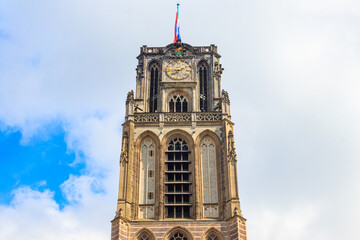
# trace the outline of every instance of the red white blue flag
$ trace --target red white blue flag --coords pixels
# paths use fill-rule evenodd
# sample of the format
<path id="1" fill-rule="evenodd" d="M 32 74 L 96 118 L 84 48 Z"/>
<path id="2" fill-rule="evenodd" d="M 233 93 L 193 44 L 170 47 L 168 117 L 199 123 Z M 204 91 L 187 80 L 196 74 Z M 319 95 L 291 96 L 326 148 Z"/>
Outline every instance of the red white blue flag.
<path id="1" fill-rule="evenodd" d="M 178 2 L 177 6 L 177 10 L 175 24 L 174 38 L 174 42 L 175 44 L 177 40 L 180 40 L 181 41 L 180 33 L 180 29 L 179 14 L 179 5 L 180 5 Z"/>

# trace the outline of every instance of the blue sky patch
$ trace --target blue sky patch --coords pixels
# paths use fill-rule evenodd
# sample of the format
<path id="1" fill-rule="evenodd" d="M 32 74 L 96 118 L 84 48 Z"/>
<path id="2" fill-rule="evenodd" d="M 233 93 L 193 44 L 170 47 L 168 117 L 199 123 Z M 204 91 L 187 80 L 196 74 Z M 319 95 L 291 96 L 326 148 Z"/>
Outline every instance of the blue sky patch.
<path id="1" fill-rule="evenodd" d="M 0 169 L 0 204 L 9 204 L 12 198 L 11 191 L 16 188 L 23 186 L 29 186 L 35 189 L 42 189 L 47 188 L 54 192 L 54 197 L 61 207 L 68 202 L 61 194 L 60 185 L 67 180 L 70 174 L 76 175 L 80 175 L 80 173 L 85 167 L 84 163 L 71 164 L 75 159 L 75 153 L 68 153 L 67 146 L 64 141 L 65 133 L 59 126 L 56 131 L 52 135 L 45 138 L 40 137 L 31 139 L 26 145 L 20 144 L 22 135 L 20 131 L 10 132 L 0 132 L 0 162 L 2 167 Z"/>

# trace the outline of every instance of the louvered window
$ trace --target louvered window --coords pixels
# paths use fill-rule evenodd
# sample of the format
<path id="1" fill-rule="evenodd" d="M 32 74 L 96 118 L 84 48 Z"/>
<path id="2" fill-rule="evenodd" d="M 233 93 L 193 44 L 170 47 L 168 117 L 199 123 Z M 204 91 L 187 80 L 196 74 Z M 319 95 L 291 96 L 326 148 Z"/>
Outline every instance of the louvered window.
<path id="1" fill-rule="evenodd" d="M 167 158 L 166 163 L 165 182 L 166 189 L 165 196 L 165 202 L 167 218 L 190 218 L 191 200 L 191 195 L 190 187 L 191 183 L 190 178 L 191 172 L 189 167 L 190 163 L 189 156 L 189 149 L 188 145 L 184 139 L 180 138 L 174 138 L 169 142 L 167 152 L 166 150 Z"/>

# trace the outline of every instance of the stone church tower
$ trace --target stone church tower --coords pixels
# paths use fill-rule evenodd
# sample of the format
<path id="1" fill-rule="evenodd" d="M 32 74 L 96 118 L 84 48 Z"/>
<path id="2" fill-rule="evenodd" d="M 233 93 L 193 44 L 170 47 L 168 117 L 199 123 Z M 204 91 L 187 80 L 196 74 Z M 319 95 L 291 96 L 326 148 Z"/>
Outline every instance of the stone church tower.
<path id="1" fill-rule="evenodd" d="M 165 47 L 142 47 L 138 59 L 136 86 L 136 93 L 130 91 L 127 96 L 125 122 L 123 126 L 122 147 L 120 161 L 120 172 L 119 191 L 116 216 L 112 221 L 111 240 L 228 240 L 237 239 L 246 240 L 246 219 L 242 216 L 238 194 L 237 171 L 237 159 L 234 145 L 233 124 L 230 114 L 230 100 L 227 92 L 221 89 L 221 76 L 223 69 L 219 61 L 220 56 L 215 45 L 196 47 L 178 41 Z"/>

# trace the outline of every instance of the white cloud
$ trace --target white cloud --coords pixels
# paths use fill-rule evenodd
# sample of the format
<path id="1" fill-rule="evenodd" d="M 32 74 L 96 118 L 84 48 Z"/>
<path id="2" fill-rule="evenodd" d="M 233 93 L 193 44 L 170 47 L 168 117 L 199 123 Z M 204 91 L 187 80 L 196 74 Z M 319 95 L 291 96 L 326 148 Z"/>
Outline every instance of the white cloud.
<path id="1" fill-rule="evenodd" d="M 304 205 L 300 203 L 295 203 L 289 208 L 283 206 L 279 209 L 257 209 L 256 213 L 253 217 L 252 221 L 249 221 L 248 227 L 248 231 L 254 235 L 250 236 L 253 239 L 260 239 L 283 240 L 290 239 L 295 240 L 309 238 L 307 229 L 311 227 L 316 221 L 319 216 L 319 207 L 311 205 Z"/>
<path id="2" fill-rule="evenodd" d="M 244 214 L 248 219 L 248 239 L 272 240 L 309 238 L 314 240 L 359 239 L 357 225 L 360 221 L 358 202 L 360 198 L 360 178 L 357 173 L 359 168 L 360 130 L 358 122 L 360 118 L 360 67 L 359 1 L 229 1 L 183 1 L 181 9 L 182 38 L 185 42 L 195 45 L 218 44 L 224 68 L 222 87 L 229 90 L 232 106 L 232 119 L 236 124 L 236 134 L 239 165 L 240 195 Z M 0 129 L 20 129 L 24 135 L 23 144 L 28 143 L 35 134 L 49 134 L 45 126 L 55 121 L 64 127 L 68 149 L 84 156 L 76 160 L 85 162 L 86 168 L 80 176 L 71 176 L 62 185 L 62 192 L 71 203 L 61 210 L 54 200 L 52 192 L 21 188 L 14 191 L 15 198 L 9 206 L 0 205 L 0 239 L 109 239 L 111 219 L 115 210 L 118 179 L 121 125 L 123 117 L 126 92 L 134 88 L 136 60 L 140 45 L 162 46 L 171 42 L 176 1 L 156 1 L 128 2 L 110 1 L 60 1 L 42 2 L 4 1 L 0 3 L 0 61 Z"/>
<path id="3" fill-rule="evenodd" d="M 53 193 L 46 190 L 42 192 L 25 187 L 17 189 L 14 193 L 14 199 L 9 207 L 0 206 L 0 240 L 17 239 L 68 239 L 72 240 L 83 239 L 106 239 L 106 228 L 108 224 L 102 224 L 92 219 L 96 218 L 107 218 L 106 212 L 96 211 L 88 212 L 89 209 L 85 209 L 80 207 L 67 208 L 63 210 L 59 210 L 59 206 L 53 199 Z M 94 202 L 100 205 L 101 201 L 103 201 L 104 197 L 96 199 L 98 197 L 92 196 L 93 202 L 87 206 L 95 208 Z M 102 210 L 102 206 L 97 206 L 96 210 Z"/>

